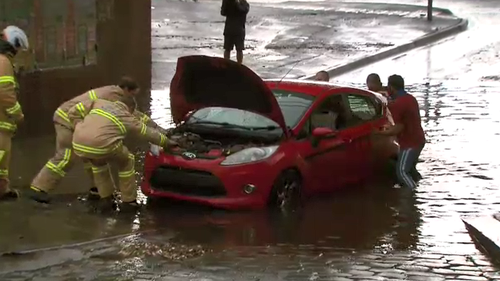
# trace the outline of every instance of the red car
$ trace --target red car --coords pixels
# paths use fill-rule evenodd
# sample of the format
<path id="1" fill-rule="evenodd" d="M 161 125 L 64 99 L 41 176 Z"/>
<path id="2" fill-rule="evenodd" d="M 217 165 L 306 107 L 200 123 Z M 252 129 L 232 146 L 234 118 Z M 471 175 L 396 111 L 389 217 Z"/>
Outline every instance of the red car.
<path id="1" fill-rule="evenodd" d="M 147 197 L 163 197 L 228 209 L 262 208 L 268 205 L 282 206 L 293 205 L 307 196 L 328 192 L 360 182 L 370 176 L 383 163 L 395 157 L 399 147 L 392 138 L 383 137 L 375 138 L 371 135 L 372 130 L 381 128 L 392 122 L 387 109 L 385 97 L 370 91 L 327 83 L 298 80 L 263 80 L 247 67 L 221 58 L 202 56 L 186 56 L 178 59 L 176 72 L 172 80 L 170 91 L 172 116 L 175 121 L 181 121 L 172 131 L 170 137 L 179 143 L 179 147 L 164 151 L 155 146 L 146 154 L 142 190 Z"/>

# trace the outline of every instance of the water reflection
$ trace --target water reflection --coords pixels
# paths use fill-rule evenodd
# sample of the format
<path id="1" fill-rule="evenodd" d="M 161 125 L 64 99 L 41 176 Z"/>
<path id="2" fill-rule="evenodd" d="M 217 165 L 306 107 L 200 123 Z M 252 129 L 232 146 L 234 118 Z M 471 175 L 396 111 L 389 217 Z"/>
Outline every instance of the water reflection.
<path id="1" fill-rule="evenodd" d="M 203 209 L 199 207 L 182 204 L 169 205 L 168 201 L 161 200 L 152 205 L 141 221 L 146 225 L 167 225 L 179 233 L 183 240 L 188 242 L 208 244 L 215 248 L 224 249 L 243 246 L 261 246 L 293 248 L 300 251 L 301 245 L 306 245 L 326 251 L 334 251 L 338 249 L 365 250 L 377 249 L 381 251 L 416 249 L 420 216 L 413 197 L 398 189 L 381 186 L 378 187 L 360 187 L 353 190 L 338 194 L 334 197 L 325 199 L 314 199 L 304 208 L 289 214 L 269 211 L 237 213 Z"/>

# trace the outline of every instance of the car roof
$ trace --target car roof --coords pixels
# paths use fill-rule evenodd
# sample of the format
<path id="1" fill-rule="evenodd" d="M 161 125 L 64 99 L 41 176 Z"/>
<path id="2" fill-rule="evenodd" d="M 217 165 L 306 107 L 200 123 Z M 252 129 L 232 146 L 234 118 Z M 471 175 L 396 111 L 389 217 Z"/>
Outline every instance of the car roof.
<path id="1" fill-rule="evenodd" d="M 316 97 L 328 90 L 341 89 L 351 89 L 357 91 L 355 92 L 371 95 L 378 99 L 383 103 L 387 103 L 387 98 L 381 94 L 376 92 L 371 91 L 367 89 L 363 89 L 340 84 L 336 84 L 328 82 L 316 81 L 312 80 L 290 79 L 264 79 L 263 81 L 272 89 L 278 89 L 294 91 L 299 91 L 304 94 L 310 95 Z"/>

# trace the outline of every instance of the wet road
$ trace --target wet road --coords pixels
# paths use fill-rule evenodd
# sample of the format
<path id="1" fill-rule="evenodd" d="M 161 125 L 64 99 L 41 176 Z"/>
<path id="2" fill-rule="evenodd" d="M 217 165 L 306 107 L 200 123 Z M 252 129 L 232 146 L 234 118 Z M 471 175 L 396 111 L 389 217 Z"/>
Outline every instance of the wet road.
<path id="1" fill-rule="evenodd" d="M 495 109 L 499 107 L 500 77 L 497 66 L 500 62 L 500 40 L 491 35 L 500 22 L 493 12 L 500 4 L 490 1 L 473 2 L 463 1 L 440 2 L 458 14 L 472 19 L 469 30 L 450 39 L 444 43 L 412 52 L 337 78 L 336 82 L 357 84 L 373 71 L 384 77 L 397 72 L 404 76 L 410 90 L 419 100 L 429 143 L 424 150 L 419 168 L 424 176 L 415 198 L 410 198 L 401 190 L 382 185 L 370 186 L 339 194 L 329 199 L 311 201 L 301 212 L 284 216 L 267 212 L 247 213 L 229 213 L 184 206 L 164 207 L 153 205 L 137 216 L 100 216 L 85 212 L 85 207 L 74 201 L 71 209 L 61 203 L 58 210 L 42 210 L 52 216 L 61 216 L 65 223 L 59 230 L 68 234 L 58 240 L 67 242 L 135 231 L 151 231 L 125 239 L 119 238 L 29 255 L 0 258 L 0 276 L 2 280 L 110 280 L 403 280 L 496 280 L 496 270 L 474 246 L 460 221 L 461 217 L 484 215 L 498 210 L 500 195 L 497 177 L 500 163 L 492 146 L 500 140 L 500 131 L 496 129 L 500 116 Z M 152 92 L 153 117 L 166 124 L 169 120 L 165 91 Z M 34 217 L 19 224 L 35 224 L 38 229 L 49 224 Z M 41 240 L 58 232 L 48 231 L 30 235 Z M 183 257 L 172 256 L 171 251 L 199 258 L 175 262 Z M 13 207 L 12 214 L 22 211 L 21 207 Z M 86 225 L 87 234 L 83 235 L 81 225 Z M 188 249 L 177 250 L 187 244 Z M 196 245 L 206 250 L 204 254 Z"/>

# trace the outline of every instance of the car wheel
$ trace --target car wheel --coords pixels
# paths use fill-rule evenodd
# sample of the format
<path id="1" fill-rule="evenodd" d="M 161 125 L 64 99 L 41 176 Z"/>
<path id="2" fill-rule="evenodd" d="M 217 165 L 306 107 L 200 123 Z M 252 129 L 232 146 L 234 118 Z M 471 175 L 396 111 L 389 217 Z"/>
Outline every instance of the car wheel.
<path id="1" fill-rule="evenodd" d="M 272 192 L 269 199 L 269 206 L 284 209 L 297 208 L 300 204 L 301 198 L 302 180 L 300 175 L 297 171 L 289 169 L 283 172 L 278 178 L 275 182 L 273 186 Z"/>

